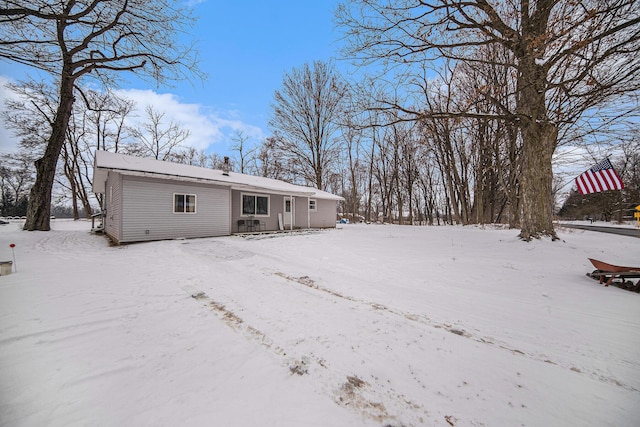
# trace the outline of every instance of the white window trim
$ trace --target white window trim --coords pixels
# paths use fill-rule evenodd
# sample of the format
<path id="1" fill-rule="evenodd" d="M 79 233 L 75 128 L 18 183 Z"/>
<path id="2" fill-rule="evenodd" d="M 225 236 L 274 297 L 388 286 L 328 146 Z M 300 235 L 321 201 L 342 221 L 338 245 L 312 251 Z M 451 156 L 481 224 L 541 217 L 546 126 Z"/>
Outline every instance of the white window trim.
<path id="1" fill-rule="evenodd" d="M 313 208 L 310 207 L 312 206 L 309 206 L 309 211 L 312 212 L 317 212 L 317 199 L 309 199 L 309 205 L 311 205 L 311 202 L 313 202 Z"/>
<path id="2" fill-rule="evenodd" d="M 244 218 L 255 217 L 270 217 L 270 210 L 271 206 L 270 195 L 253 193 L 240 193 L 240 217 Z M 260 197 L 267 198 L 267 214 L 244 214 L 243 204 L 244 196 Z M 255 205 L 257 209 L 257 198 Z"/>
<path id="3" fill-rule="evenodd" d="M 193 215 L 197 213 L 197 196 L 196 194 L 186 193 L 173 193 L 172 200 L 172 210 L 173 214 L 180 215 Z M 177 212 L 176 210 L 175 197 L 177 195 L 181 195 L 185 196 L 185 206 L 184 204 L 185 211 L 181 212 Z M 186 196 L 193 196 L 194 198 L 194 211 L 192 212 L 186 212 Z"/>

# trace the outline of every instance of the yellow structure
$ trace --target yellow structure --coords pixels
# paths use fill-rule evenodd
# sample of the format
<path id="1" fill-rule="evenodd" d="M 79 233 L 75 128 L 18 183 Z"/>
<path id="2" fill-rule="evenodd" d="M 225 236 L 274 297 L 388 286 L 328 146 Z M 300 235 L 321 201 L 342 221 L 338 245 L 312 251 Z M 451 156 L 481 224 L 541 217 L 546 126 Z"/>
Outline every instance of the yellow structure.
<path id="1" fill-rule="evenodd" d="M 638 225 L 640 228 L 640 205 L 636 206 L 634 216 L 637 219 Z"/>

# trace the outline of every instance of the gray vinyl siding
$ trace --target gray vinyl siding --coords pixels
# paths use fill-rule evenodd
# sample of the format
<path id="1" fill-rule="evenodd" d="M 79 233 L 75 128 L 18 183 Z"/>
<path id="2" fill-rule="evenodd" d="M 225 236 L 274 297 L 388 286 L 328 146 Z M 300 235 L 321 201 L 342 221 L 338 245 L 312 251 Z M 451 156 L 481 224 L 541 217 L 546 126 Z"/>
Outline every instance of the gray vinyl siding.
<path id="1" fill-rule="evenodd" d="M 317 207 L 317 211 L 313 212 L 308 212 L 308 197 L 295 196 L 294 215 L 294 229 L 307 228 L 328 228 L 336 226 L 337 201 L 332 200 L 316 199 Z M 256 217 L 254 218 L 262 222 L 262 231 L 272 231 L 279 230 L 278 218 L 278 214 L 284 214 L 284 196 L 282 195 L 253 192 L 243 192 L 236 190 L 232 190 L 232 232 L 238 232 L 237 220 L 245 220 L 248 218 L 241 215 L 241 194 L 256 194 L 269 196 L 269 217 Z"/>
<path id="2" fill-rule="evenodd" d="M 122 190 L 122 175 L 115 173 L 109 173 L 104 194 L 106 210 L 105 217 L 105 233 L 112 239 L 118 243 L 121 239 L 122 221 L 122 198 L 121 194 Z"/>
<path id="3" fill-rule="evenodd" d="M 259 192 L 232 190 L 232 213 L 231 218 L 232 232 L 238 232 L 238 220 L 247 220 L 247 217 L 242 215 L 241 205 L 242 201 L 241 194 L 252 194 L 269 197 L 269 216 L 256 216 L 255 219 L 262 222 L 261 231 L 273 231 L 278 230 L 278 213 L 281 213 L 283 209 L 283 201 L 282 196 Z"/>
<path id="4" fill-rule="evenodd" d="M 336 227 L 337 204 L 336 200 L 316 199 L 316 204 L 317 210 L 309 212 L 310 222 L 310 228 L 329 228 Z"/>
<path id="5" fill-rule="evenodd" d="M 294 228 L 328 228 L 336 226 L 336 222 L 337 202 L 333 200 L 319 199 L 310 197 L 316 200 L 316 211 L 309 211 L 309 198 L 304 197 L 295 197 L 295 211 Z M 281 197 L 281 204 L 284 202 Z M 282 206 L 281 210 L 285 209 Z"/>
<path id="6" fill-rule="evenodd" d="M 295 197 L 294 216 L 294 228 L 308 228 L 308 216 L 307 214 L 308 210 L 308 206 L 307 197 Z"/>
<path id="7" fill-rule="evenodd" d="M 124 175 L 123 179 L 122 204 L 122 216 L 125 220 L 122 225 L 122 232 L 119 242 L 133 242 L 180 238 L 210 237 L 230 234 L 229 206 L 230 200 L 229 188 L 200 184 Z M 173 213 L 173 201 L 175 193 L 182 194 L 196 194 L 196 213 Z"/>

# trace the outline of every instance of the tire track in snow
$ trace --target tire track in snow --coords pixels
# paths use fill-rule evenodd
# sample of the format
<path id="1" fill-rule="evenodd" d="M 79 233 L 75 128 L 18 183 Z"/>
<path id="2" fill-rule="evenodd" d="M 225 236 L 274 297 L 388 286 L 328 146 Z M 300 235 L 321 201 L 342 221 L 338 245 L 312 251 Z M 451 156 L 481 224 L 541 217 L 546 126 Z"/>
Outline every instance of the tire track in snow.
<path id="1" fill-rule="evenodd" d="M 74 259 L 77 254 L 84 254 L 89 250 L 100 250 L 109 246 L 108 240 L 105 236 L 99 235 L 80 234 L 76 231 L 57 231 L 53 230 L 48 232 L 47 236 L 40 239 L 34 244 L 34 249 L 39 252 L 52 253 L 64 259 Z"/>
<path id="2" fill-rule="evenodd" d="M 42 340 L 42 342 L 57 342 L 83 335 L 90 332 L 109 328 L 120 321 L 117 317 L 108 319 L 84 322 L 56 328 L 52 328 L 13 336 L 0 340 L 0 346 L 3 345 L 32 338 L 36 338 L 44 336 L 54 336 L 62 333 L 67 335 L 65 335 L 55 339 L 51 338 L 47 340 Z M 101 327 L 86 329 L 89 327 L 97 326 L 99 325 L 106 325 Z"/>
<path id="3" fill-rule="evenodd" d="M 112 369 L 98 369 L 97 372 L 93 373 L 89 375 L 81 376 L 78 378 L 68 382 L 64 383 L 60 388 L 65 389 L 85 384 L 90 382 L 108 377 L 116 376 L 127 373 L 139 369 L 140 366 L 132 364 Z"/>
<path id="4" fill-rule="evenodd" d="M 448 324 L 440 324 L 431 320 L 428 316 L 405 312 L 388 307 L 380 303 L 365 300 L 345 295 L 331 289 L 319 285 L 313 280 L 307 276 L 296 277 L 280 272 L 275 272 L 274 275 L 281 277 L 290 282 L 294 282 L 305 286 L 331 295 L 344 300 L 369 306 L 373 309 L 387 312 L 404 318 L 408 320 L 420 323 L 439 329 L 443 329 L 454 334 L 474 339 L 479 342 L 488 343 L 488 341 L 477 340 L 473 335 L 461 329 L 456 328 Z M 514 352 L 524 354 L 518 350 L 508 349 Z"/>
<path id="5" fill-rule="evenodd" d="M 494 339 L 490 337 L 479 337 L 460 328 L 457 328 L 445 323 L 437 323 L 431 320 L 428 316 L 405 312 L 388 307 L 382 304 L 357 298 L 342 294 L 334 290 L 321 286 L 308 276 L 295 277 L 279 271 L 272 273 L 286 280 L 287 282 L 299 284 L 344 300 L 368 306 L 375 310 L 383 311 L 406 319 L 410 321 L 420 323 L 438 329 L 442 329 L 459 336 L 467 338 L 479 343 L 490 345 L 510 352 L 515 355 L 523 356 L 527 358 L 562 367 L 576 373 L 586 375 L 594 379 L 620 387 L 633 392 L 640 391 L 628 384 L 622 382 L 615 378 L 595 372 L 590 372 L 584 371 L 574 366 L 555 362 L 544 356 L 524 352 L 514 348 L 506 343 Z"/>
<path id="6" fill-rule="evenodd" d="M 328 373 L 329 369 L 325 360 L 321 358 L 304 356 L 299 359 L 291 356 L 292 352 L 277 344 L 262 331 L 250 325 L 223 304 L 211 298 L 203 292 L 191 293 L 192 298 L 205 303 L 221 319 L 231 328 L 239 333 L 245 338 L 256 342 L 263 347 L 277 355 L 286 359 L 290 373 L 301 376 L 308 375 L 312 362 L 323 369 L 316 370 L 313 375 L 320 375 L 324 379 L 323 383 L 335 383 L 334 375 Z M 348 409 L 358 411 L 362 416 L 386 425 L 392 425 L 388 422 L 397 421 L 397 417 L 389 413 L 388 409 L 382 403 L 365 396 L 367 390 L 372 385 L 354 375 L 346 375 L 344 382 L 334 388 L 331 398 L 337 404 Z M 421 411 L 425 415 L 429 414 L 422 406 L 409 400 L 403 395 L 386 389 L 384 394 L 393 398 L 401 405 L 415 411 Z"/>

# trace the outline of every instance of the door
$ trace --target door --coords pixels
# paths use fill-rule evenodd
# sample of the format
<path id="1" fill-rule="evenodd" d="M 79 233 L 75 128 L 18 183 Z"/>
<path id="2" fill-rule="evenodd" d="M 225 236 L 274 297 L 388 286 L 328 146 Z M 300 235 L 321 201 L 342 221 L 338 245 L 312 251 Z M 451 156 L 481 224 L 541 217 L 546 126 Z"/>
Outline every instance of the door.
<path id="1" fill-rule="evenodd" d="M 294 224 L 293 222 L 295 207 L 294 205 L 296 200 L 292 197 L 286 196 L 284 198 L 284 215 L 283 213 L 284 227 L 287 228 L 293 228 Z"/>

